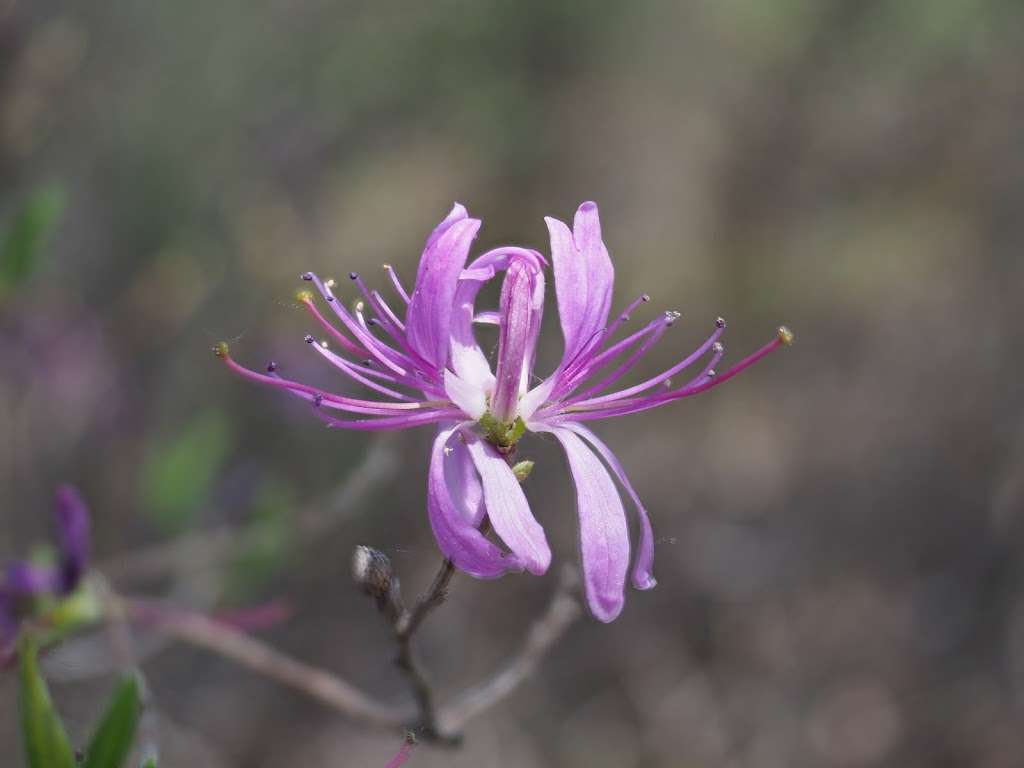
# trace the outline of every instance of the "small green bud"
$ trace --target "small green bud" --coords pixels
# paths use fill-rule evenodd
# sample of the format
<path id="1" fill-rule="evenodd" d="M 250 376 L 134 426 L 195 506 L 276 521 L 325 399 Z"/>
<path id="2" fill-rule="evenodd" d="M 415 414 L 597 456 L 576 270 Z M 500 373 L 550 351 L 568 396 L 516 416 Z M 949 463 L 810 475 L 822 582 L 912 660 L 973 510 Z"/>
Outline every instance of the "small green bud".
<path id="1" fill-rule="evenodd" d="M 516 463 L 512 468 L 512 470 L 517 480 L 521 483 L 525 482 L 533 470 L 535 462 L 531 460 L 524 460 Z"/>

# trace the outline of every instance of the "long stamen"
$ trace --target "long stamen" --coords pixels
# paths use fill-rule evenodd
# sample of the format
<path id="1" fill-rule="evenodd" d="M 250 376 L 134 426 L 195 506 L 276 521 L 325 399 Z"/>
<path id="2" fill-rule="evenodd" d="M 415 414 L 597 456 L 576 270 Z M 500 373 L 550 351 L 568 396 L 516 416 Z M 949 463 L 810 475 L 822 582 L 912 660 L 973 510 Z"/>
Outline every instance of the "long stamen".
<path id="1" fill-rule="evenodd" d="M 244 378 L 297 394 L 305 399 L 312 399 L 316 404 L 356 413 L 371 415 L 394 416 L 398 411 L 435 410 L 448 404 L 436 401 L 390 403 L 349 398 L 331 393 L 326 393 L 314 387 L 284 378 L 276 374 L 272 375 L 260 374 L 239 364 L 230 356 L 227 344 L 222 342 L 214 347 L 214 354 L 225 362 L 228 368 Z"/>
<path id="2" fill-rule="evenodd" d="M 404 334 L 405 330 L 405 325 L 387 303 L 379 291 L 373 290 L 371 293 L 387 316 L 387 318 L 398 330 Z"/>
<path id="3" fill-rule="evenodd" d="M 297 300 L 306 307 L 309 312 L 330 335 L 349 353 L 361 358 L 370 354 L 364 349 L 353 342 L 324 317 L 314 302 L 312 291 L 300 291 L 296 296 Z"/>
<path id="4" fill-rule="evenodd" d="M 311 346 L 322 356 L 356 381 L 380 393 L 405 401 L 414 401 L 416 398 L 372 381 L 364 375 L 364 370 L 357 365 L 339 356 L 326 347 L 326 342 L 312 343 Z"/>
<path id="5" fill-rule="evenodd" d="M 401 363 L 408 364 L 412 363 L 402 353 L 384 344 L 370 333 L 364 323 L 358 322 L 338 300 L 329 287 L 314 273 L 305 273 L 302 278 L 311 280 L 330 305 L 332 309 L 345 326 L 370 354 L 385 366 L 401 376 L 406 376 L 409 372 Z"/>
<path id="6" fill-rule="evenodd" d="M 331 428 L 351 429 L 361 431 L 382 431 L 402 429 L 425 424 L 457 420 L 465 417 L 463 413 L 456 409 L 449 409 L 397 417 L 389 417 L 374 419 L 358 419 L 348 420 L 335 418 L 323 412 L 319 409 L 313 408 L 314 414 L 323 421 Z"/>
<path id="7" fill-rule="evenodd" d="M 720 317 L 716 322 L 716 329 L 701 346 L 683 360 L 663 372 L 636 385 L 623 390 L 598 397 L 588 399 L 582 396 L 573 398 L 573 403 L 579 403 L 586 400 L 587 404 L 593 404 L 613 401 L 629 397 L 661 384 L 679 372 L 689 367 L 706 354 L 708 350 L 714 348 L 725 329 L 725 322 Z M 714 365 L 721 355 L 714 359 Z"/>
<path id="8" fill-rule="evenodd" d="M 404 332 L 404 326 L 386 305 L 379 292 L 370 290 L 358 273 L 350 272 L 349 277 L 354 281 L 367 302 L 374 312 L 374 317 L 367 322 L 371 325 L 378 325 L 396 341 L 407 357 L 424 370 L 429 371 L 434 371 L 434 366 L 420 356 L 409 343 Z"/>
<path id="9" fill-rule="evenodd" d="M 608 326 L 607 331 L 606 338 L 611 340 L 621 325 L 630 320 L 632 314 L 640 304 L 649 302 L 651 297 L 647 294 L 642 294 L 628 305 L 626 309 Z"/>
<path id="10" fill-rule="evenodd" d="M 564 366 L 567 376 L 571 376 L 576 372 L 577 364 L 584 365 L 590 356 L 600 345 L 601 340 L 609 341 L 621 326 L 630 319 L 633 311 L 642 303 L 649 302 L 651 297 L 647 294 L 643 294 L 629 304 L 610 325 L 595 332 L 590 337 Z"/>
<path id="11" fill-rule="evenodd" d="M 600 405 L 577 404 L 566 408 L 563 413 L 569 420 L 580 421 L 626 415 L 656 407 L 665 403 L 704 392 L 721 384 L 735 376 L 781 346 L 788 346 L 792 343 L 793 335 L 789 329 L 782 325 L 773 340 L 735 365 L 723 374 L 709 378 L 705 375 L 681 388 L 667 392 Z"/>
<path id="12" fill-rule="evenodd" d="M 633 353 L 629 358 L 604 379 L 567 401 L 571 403 L 586 400 L 591 396 L 606 389 L 631 370 L 637 363 L 674 323 L 679 316 L 679 312 L 667 312 L 662 319 L 662 323 Z"/>
<path id="13" fill-rule="evenodd" d="M 410 296 L 401 283 L 395 270 L 390 264 L 384 264 L 383 268 L 388 275 L 397 293 L 407 306 L 410 302 Z"/>
<path id="14" fill-rule="evenodd" d="M 648 325 L 589 359 L 579 361 L 572 371 L 567 371 L 563 373 L 557 386 L 550 399 L 558 399 L 573 390 L 582 382 L 609 363 L 624 351 L 656 331 L 665 321 L 665 315 L 652 321 Z"/>

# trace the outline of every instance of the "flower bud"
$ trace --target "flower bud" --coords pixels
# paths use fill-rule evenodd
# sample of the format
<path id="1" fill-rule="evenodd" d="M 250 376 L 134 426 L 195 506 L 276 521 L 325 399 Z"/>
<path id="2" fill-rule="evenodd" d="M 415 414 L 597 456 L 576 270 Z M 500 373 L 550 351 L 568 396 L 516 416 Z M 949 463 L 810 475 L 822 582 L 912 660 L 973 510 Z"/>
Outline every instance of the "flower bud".
<path id="1" fill-rule="evenodd" d="M 382 552 L 371 547 L 359 545 L 354 550 L 352 560 L 352 572 L 353 580 L 369 595 L 380 601 L 388 600 L 393 579 L 392 568 L 389 558 Z"/>

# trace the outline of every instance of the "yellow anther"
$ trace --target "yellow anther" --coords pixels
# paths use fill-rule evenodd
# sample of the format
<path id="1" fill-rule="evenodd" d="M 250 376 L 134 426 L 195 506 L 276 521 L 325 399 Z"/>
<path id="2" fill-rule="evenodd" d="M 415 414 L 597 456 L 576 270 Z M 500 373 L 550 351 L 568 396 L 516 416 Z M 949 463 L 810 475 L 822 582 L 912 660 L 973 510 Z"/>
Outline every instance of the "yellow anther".
<path id="1" fill-rule="evenodd" d="M 212 350 L 215 356 L 222 359 L 227 357 L 229 353 L 229 348 L 227 342 L 222 341 L 213 346 Z"/>
<path id="2" fill-rule="evenodd" d="M 295 295 L 296 300 L 300 303 L 312 303 L 314 299 L 313 292 L 306 290 L 299 290 Z"/>
<path id="3" fill-rule="evenodd" d="M 784 345 L 788 346 L 792 345 L 794 339 L 794 335 L 788 327 L 784 326 L 779 326 L 777 333 L 778 338 Z"/>

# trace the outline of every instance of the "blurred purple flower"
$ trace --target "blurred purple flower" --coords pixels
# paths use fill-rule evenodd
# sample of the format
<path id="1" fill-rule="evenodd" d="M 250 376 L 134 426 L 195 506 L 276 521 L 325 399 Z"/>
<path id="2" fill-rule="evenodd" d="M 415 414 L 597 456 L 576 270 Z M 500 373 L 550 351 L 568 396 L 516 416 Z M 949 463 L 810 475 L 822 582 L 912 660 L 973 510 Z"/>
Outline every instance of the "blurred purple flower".
<path id="1" fill-rule="evenodd" d="M 56 538 L 58 557 L 56 565 L 39 565 L 25 560 L 12 563 L 4 570 L 0 584 L 0 659 L 6 659 L 12 650 L 22 619 L 24 604 L 36 597 L 51 595 L 62 597 L 69 595 L 76 589 L 87 567 L 89 552 L 89 512 L 77 489 L 65 485 L 58 489 L 55 502 Z"/>
<path id="2" fill-rule="evenodd" d="M 327 426 L 368 431 L 438 424 L 428 476 L 428 514 L 441 551 L 462 570 L 479 578 L 495 578 L 513 570 L 544 574 L 552 560 L 548 543 L 507 460 L 525 431 L 552 434 L 564 448 L 576 488 L 584 578 L 589 606 L 598 619 L 609 622 L 621 612 L 630 557 L 629 531 L 623 505 L 611 475 L 616 477 L 637 510 L 640 534 L 631 580 L 636 589 L 653 588 L 653 535 L 648 516 L 617 458 L 583 422 L 635 413 L 706 391 L 729 379 L 793 338 L 783 327 L 768 344 L 718 376 L 714 370 L 725 351 L 719 340 L 726 323 L 718 318 L 705 342 L 679 363 L 641 383 L 604 394 L 639 362 L 680 315 L 667 311 L 633 334 L 612 342 L 633 311 L 650 298 L 641 295 L 609 323 L 614 273 L 602 236 L 597 206 L 589 201 L 578 208 L 572 230 L 558 219 L 547 218 L 564 351 L 556 371 L 535 386 L 533 370 L 543 310 L 546 259 L 535 250 L 505 245 L 485 253 L 466 266 L 470 246 L 481 225 L 458 203 L 428 238 L 411 296 L 390 267 L 385 267 L 402 305 L 396 312 L 377 290 L 370 290 L 357 273 L 349 274 L 364 298 L 350 310 L 333 293 L 333 282 L 305 273 L 342 325 L 339 329 L 323 315 L 309 290 L 297 296 L 343 354 L 307 335 L 306 343 L 345 374 L 389 400 L 364 400 L 331 393 L 281 377 L 272 362 L 264 375 L 238 365 L 222 343 L 214 350 L 236 373 L 307 399 Z M 498 325 L 499 343 L 494 372 L 475 337 L 474 324 Z M 482 287 L 504 271 L 499 310 L 476 312 L 476 298 Z M 701 370 L 679 387 L 670 378 L 704 360 Z M 509 552 L 487 539 L 479 528 L 486 517 Z M 369 418 L 340 418 L 328 412 L 341 412 Z"/>

